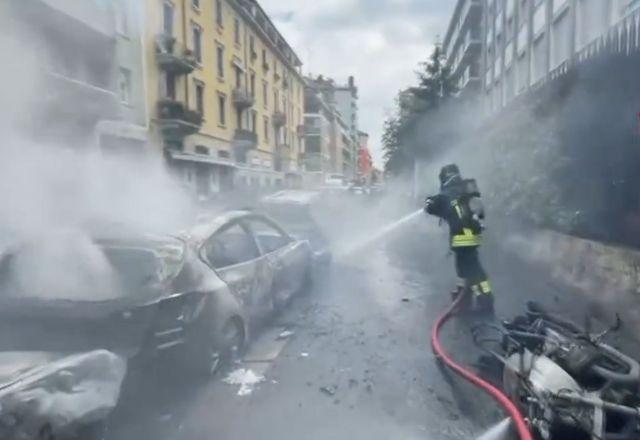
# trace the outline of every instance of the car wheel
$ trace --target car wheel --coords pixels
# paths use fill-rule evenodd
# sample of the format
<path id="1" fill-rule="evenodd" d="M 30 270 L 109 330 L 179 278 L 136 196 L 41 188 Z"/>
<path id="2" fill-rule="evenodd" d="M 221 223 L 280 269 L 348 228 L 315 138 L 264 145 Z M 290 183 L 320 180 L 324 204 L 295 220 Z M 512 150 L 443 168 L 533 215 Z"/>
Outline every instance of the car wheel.
<path id="1" fill-rule="evenodd" d="M 232 364 L 240 355 L 244 346 L 245 340 L 245 336 L 244 327 L 240 319 L 236 318 L 232 318 L 224 326 L 220 336 L 213 335 L 214 342 L 210 348 L 209 353 L 209 370 L 208 372 L 210 376 L 214 375 L 224 368 Z"/>

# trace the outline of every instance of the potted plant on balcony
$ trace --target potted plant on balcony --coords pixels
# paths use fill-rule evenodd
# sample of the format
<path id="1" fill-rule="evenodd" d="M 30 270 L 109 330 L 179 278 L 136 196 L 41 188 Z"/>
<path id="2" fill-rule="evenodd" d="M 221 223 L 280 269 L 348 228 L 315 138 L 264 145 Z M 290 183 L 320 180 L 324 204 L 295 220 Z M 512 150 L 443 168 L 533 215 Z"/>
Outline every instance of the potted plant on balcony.
<path id="1" fill-rule="evenodd" d="M 163 34 L 158 35 L 156 41 L 156 46 L 159 53 L 171 54 L 174 52 L 174 48 L 176 41 L 175 37 L 165 33 L 161 33 Z"/>

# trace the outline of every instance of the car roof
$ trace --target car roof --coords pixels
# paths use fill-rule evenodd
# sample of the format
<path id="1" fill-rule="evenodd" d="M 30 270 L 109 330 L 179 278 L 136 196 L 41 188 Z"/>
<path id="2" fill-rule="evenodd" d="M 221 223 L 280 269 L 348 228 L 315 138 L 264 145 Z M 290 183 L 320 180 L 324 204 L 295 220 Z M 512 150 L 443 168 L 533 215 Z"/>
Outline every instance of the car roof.
<path id="1" fill-rule="evenodd" d="M 209 216 L 201 216 L 199 222 L 193 227 L 188 230 L 181 233 L 181 237 L 191 242 L 197 242 L 204 241 L 221 228 L 227 224 L 236 221 L 247 218 L 264 218 L 264 216 L 245 210 L 236 210 L 234 211 L 229 211 L 219 214 L 213 214 Z"/>
<path id="2" fill-rule="evenodd" d="M 265 197 L 261 199 L 261 203 L 272 204 L 286 204 L 305 205 L 309 205 L 322 195 L 316 191 L 292 190 L 284 190 Z"/>

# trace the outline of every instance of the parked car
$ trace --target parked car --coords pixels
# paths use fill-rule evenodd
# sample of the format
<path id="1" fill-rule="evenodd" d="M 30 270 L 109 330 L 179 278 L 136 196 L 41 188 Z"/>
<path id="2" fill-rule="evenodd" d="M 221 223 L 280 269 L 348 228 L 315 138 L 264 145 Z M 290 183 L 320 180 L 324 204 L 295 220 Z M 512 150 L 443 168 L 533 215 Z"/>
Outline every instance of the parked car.
<path id="1" fill-rule="evenodd" d="M 178 238 L 129 235 L 90 236 L 74 233 L 49 234 L 43 238 L 14 246 L 0 258 L 0 352 L 29 351 L 80 353 L 102 348 L 123 357 L 136 370 L 154 371 L 177 364 L 199 374 L 214 372 L 223 360 L 244 343 L 246 331 L 244 313 L 227 285 Z"/>
<path id="2" fill-rule="evenodd" d="M 325 178 L 324 184 L 325 186 L 336 187 L 346 187 L 347 185 L 345 184 L 346 180 L 345 176 L 342 174 L 328 174 Z"/>
<path id="3" fill-rule="evenodd" d="M 323 263 L 330 263 L 332 256 L 329 242 L 317 221 L 317 211 L 321 209 L 323 194 L 315 191 L 289 190 L 284 190 L 263 198 L 258 202 L 257 209 L 271 217 L 286 228 L 289 233 L 299 239 L 308 240 L 313 251 L 315 261 Z"/>
<path id="4" fill-rule="evenodd" d="M 14 246 L 0 257 L 0 352 L 16 351 L 81 352 L 102 348 L 126 358 L 134 368 L 171 369 L 174 364 L 199 374 L 211 374 L 243 347 L 248 338 L 250 325 L 267 317 L 303 288 L 309 279 L 311 252 L 308 242 L 294 239 L 269 219 L 247 212 L 233 212 L 218 216 L 197 225 L 180 237 L 144 236 L 129 233 L 88 236 L 80 233 L 51 234 L 45 238 Z"/>
<path id="5" fill-rule="evenodd" d="M 10 352 L 0 353 L 0 438 L 10 440 L 32 439 L 37 440 L 52 439 L 103 440 L 106 429 L 106 421 L 117 404 L 126 370 L 126 363 L 123 358 L 105 350 L 97 350 L 89 352 L 71 355 L 51 352 Z"/>
<path id="6" fill-rule="evenodd" d="M 311 280 L 312 250 L 308 241 L 295 238 L 290 235 L 280 226 L 268 217 L 248 211 L 235 211 L 203 220 L 183 237 L 203 262 L 217 274 L 223 282 L 227 284 L 243 311 L 244 316 L 253 323 L 257 323 L 283 306 L 297 293 L 303 290 Z"/>

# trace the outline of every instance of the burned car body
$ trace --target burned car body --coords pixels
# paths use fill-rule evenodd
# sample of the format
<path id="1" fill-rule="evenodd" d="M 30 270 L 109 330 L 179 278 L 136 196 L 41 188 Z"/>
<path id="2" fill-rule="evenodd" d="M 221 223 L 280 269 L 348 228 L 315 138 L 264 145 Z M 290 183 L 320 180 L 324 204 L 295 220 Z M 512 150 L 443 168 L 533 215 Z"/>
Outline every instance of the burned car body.
<path id="1" fill-rule="evenodd" d="M 284 226 L 288 232 L 297 238 L 309 241 L 314 252 L 315 260 L 322 263 L 329 263 L 332 258 L 329 242 L 317 221 L 319 207 L 322 197 L 321 193 L 313 191 L 291 190 L 284 190 L 263 198 L 257 204 L 257 209 L 271 217 Z"/>
<path id="2" fill-rule="evenodd" d="M 265 216 L 246 211 L 237 211 L 203 220 L 183 236 L 202 261 L 209 267 L 227 284 L 244 311 L 245 315 L 253 322 L 258 322 L 268 316 L 287 302 L 297 293 L 303 290 L 310 281 L 312 254 L 309 242 L 292 237 L 273 221 Z"/>
<path id="3" fill-rule="evenodd" d="M 23 359 L 38 359 L 34 365 L 17 370 L 25 373 L 0 385 L 0 426 L 12 429 L 17 426 L 15 420 L 38 421 L 25 425 L 30 429 L 51 429 L 63 435 L 73 435 L 73 429 L 108 413 L 115 405 L 125 369 L 130 373 L 141 372 L 146 376 L 173 372 L 176 366 L 190 373 L 188 377 L 205 377 L 215 372 L 242 348 L 249 335 L 249 323 L 258 322 L 283 305 L 306 285 L 311 265 L 311 252 L 308 242 L 295 240 L 269 219 L 246 212 L 237 212 L 219 216 L 184 233 L 182 238 L 163 236 L 144 236 L 129 233 L 89 234 L 79 231 L 66 231 L 19 243 L 5 250 L 0 257 L 0 361 L 16 353 L 24 353 Z M 58 392 L 48 385 L 48 377 L 73 389 L 73 393 Z M 101 392 L 101 399 L 94 400 L 94 408 L 87 402 Z M 7 362 L 0 366 L 0 373 L 11 365 Z M 29 380 L 41 377 L 33 387 Z M 19 408 L 19 419 L 11 410 Z M 21 405 L 22 400 L 36 406 Z"/>
<path id="4" fill-rule="evenodd" d="M 474 336 L 483 348 L 494 347 L 488 350 L 502 365 L 502 387 L 510 398 L 517 404 L 530 423 L 536 438 L 543 440 L 570 439 L 581 440 L 594 440 L 609 439 L 628 440 L 640 438 L 640 363 L 602 341 L 609 330 L 596 335 L 557 315 L 548 312 L 538 304 L 530 303 L 526 314 L 504 323 L 502 327 L 482 324 L 474 328 Z M 497 332 L 499 339 L 488 335 L 492 332 Z M 498 342 L 498 348 L 490 342 Z"/>
<path id="5" fill-rule="evenodd" d="M 6 252 L 0 263 L 0 352 L 18 351 L 77 352 L 106 349 L 128 360 L 129 367 L 135 369 L 170 370 L 176 364 L 199 373 L 207 373 L 216 370 L 229 345 L 241 345 L 246 332 L 243 312 L 226 284 L 179 239 L 163 236 L 145 236 L 110 233 L 108 237 L 74 231 L 55 234 L 15 246 Z M 221 323 L 234 323 L 228 334 L 230 340 L 223 339 Z"/>
<path id="6" fill-rule="evenodd" d="M 118 402 L 122 383 L 126 372 L 126 362 L 123 358 L 105 350 L 97 350 L 89 352 L 71 355 L 41 352 L 10 352 L 0 353 L 0 438 L 10 440 L 55 438 L 56 439 L 67 439 L 100 440 L 104 431 L 105 421 Z"/>

